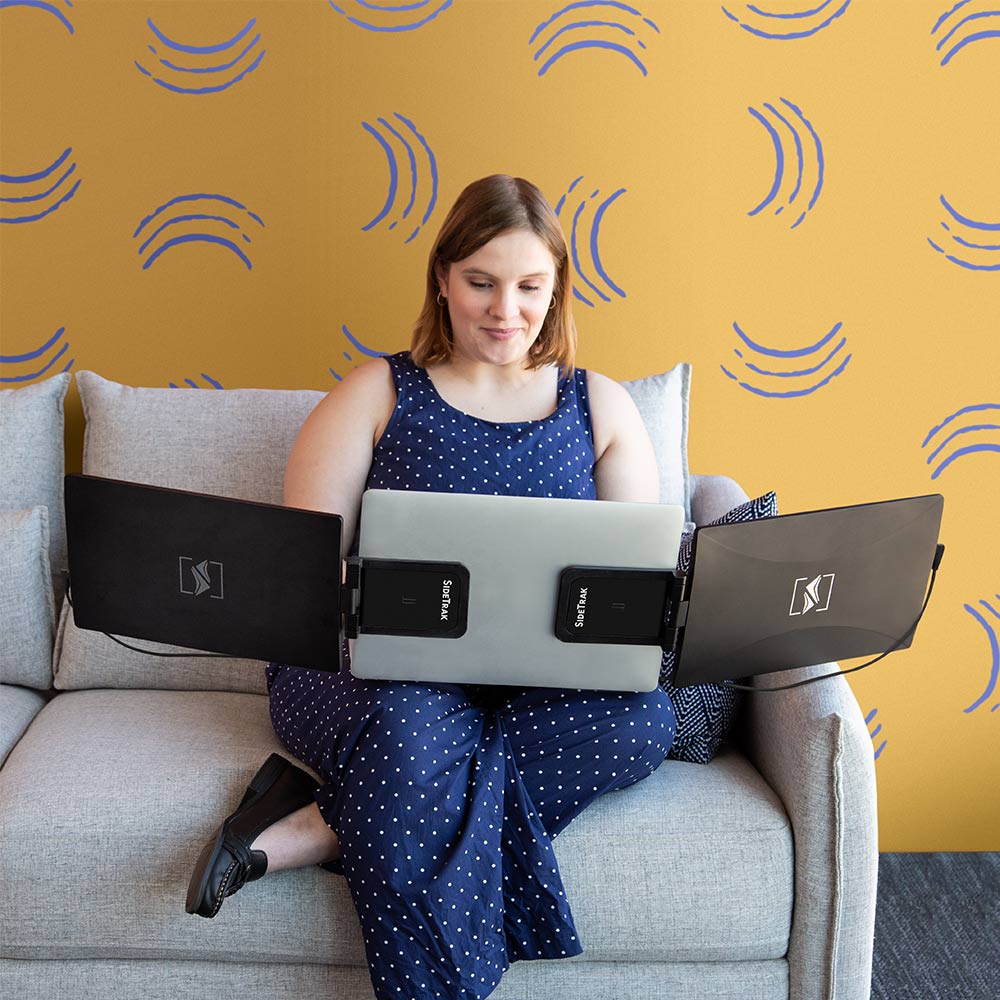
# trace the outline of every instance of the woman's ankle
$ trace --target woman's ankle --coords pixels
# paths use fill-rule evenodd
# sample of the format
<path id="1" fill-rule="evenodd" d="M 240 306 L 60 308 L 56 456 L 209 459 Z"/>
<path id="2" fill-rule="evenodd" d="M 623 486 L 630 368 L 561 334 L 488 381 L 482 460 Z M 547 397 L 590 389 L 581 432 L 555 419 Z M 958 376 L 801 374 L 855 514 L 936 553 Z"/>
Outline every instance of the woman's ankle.
<path id="1" fill-rule="evenodd" d="M 338 859 L 340 855 L 336 834 L 326 823 L 316 804 L 312 803 L 268 826 L 250 845 L 252 849 L 264 851 L 268 859 L 268 872 L 313 865 Z"/>

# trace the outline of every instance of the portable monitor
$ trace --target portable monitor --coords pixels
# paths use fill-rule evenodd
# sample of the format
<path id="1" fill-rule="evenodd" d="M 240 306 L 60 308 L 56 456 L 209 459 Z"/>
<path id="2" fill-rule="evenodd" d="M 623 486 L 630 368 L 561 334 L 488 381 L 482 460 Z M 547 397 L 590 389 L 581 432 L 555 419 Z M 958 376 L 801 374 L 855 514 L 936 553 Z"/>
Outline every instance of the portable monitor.
<path id="1" fill-rule="evenodd" d="M 341 516 L 70 473 L 64 480 L 72 609 L 75 623 L 81 628 L 247 658 L 270 659 L 329 670 L 338 670 L 341 646 L 340 583 L 343 520 Z"/>
<path id="2" fill-rule="evenodd" d="M 884 652 L 905 636 L 918 619 L 934 558 L 943 510 L 943 495 L 932 495 L 787 515 L 747 522 L 698 528 L 694 535 L 690 572 L 686 590 L 686 621 L 680 635 L 674 682 L 683 687 Z M 913 642 L 911 633 L 896 648 L 906 648 Z"/>

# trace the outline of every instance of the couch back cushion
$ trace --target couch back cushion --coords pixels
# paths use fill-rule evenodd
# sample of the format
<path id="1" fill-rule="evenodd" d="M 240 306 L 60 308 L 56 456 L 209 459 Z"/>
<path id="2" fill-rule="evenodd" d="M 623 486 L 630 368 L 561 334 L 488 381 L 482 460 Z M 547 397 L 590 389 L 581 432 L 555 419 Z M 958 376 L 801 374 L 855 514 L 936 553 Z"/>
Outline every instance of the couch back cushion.
<path id="1" fill-rule="evenodd" d="M 86 420 L 83 473 L 136 482 L 269 503 L 282 503 L 285 465 L 300 427 L 325 393 L 313 390 L 136 388 L 121 385 L 84 370 L 76 374 Z M 266 692 L 262 661 L 205 658 L 188 655 L 158 657 L 126 649 L 100 633 L 77 629 L 68 604 L 63 610 L 56 639 L 56 688 L 65 689 L 108 687 Z M 680 365 L 671 372 L 625 384 L 636 401 L 655 444 L 665 502 L 687 505 L 689 496 L 686 453 L 688 365 Z M 132 645 L 157 652 L 191 654 L 189 650 L 142 640 L 126 640 Z"/>
<path id="2" fill-rule="evenodd" d="M 37 506 L 21 511 L 0 511 L 0 643 L 0 683 L 46 690 L 52 685 L 52 661 L 55 618 L 55 604 L 49 558 L 49 512 L 47 506 Z"/>
<path id="3" fill-rule="evenodd" d="M 0 390 L 0 511 L 25 511 L 39 505 L 48 508 L 49 554 L 51 570 L 57 594 L 61 591 L 61 575 L 66 567 L 66 539 L 63 497 L 64 457 L 64 402 L 72 377 L 68 371 L 48 379 L 19 388 Z"/>

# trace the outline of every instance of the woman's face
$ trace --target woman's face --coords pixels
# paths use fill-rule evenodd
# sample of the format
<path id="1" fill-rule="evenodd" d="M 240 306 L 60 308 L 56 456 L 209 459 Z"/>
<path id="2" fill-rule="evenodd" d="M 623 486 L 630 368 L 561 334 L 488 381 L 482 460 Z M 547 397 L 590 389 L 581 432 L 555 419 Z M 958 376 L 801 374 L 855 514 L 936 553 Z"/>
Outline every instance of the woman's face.
<path id="1" fill-rule="evenodd" d="M 449 265 L 446 273 L 439 270 L 438 279 L 441 293 L 447 298 L 455 354 L 464 359 L 500 365 L 523 364 L 540 331 L 552 301 L 556 264 L 545 243 L 530 230 L 511 230 L 500 234 L 467 258 Z"/>

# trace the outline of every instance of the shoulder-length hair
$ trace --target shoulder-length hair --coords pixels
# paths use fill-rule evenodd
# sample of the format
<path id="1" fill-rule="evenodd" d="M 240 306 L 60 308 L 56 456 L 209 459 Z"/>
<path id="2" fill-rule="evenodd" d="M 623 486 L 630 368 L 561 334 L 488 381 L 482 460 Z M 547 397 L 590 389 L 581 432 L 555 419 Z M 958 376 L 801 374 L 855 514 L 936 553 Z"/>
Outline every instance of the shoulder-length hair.
<path id="1" fill-rule="evenodd" d="M 549 250 L 555 263 L 554 304 L 547 314 L 531 352 L 528 368 L 535 369 L 552 364 L 559 366 L 566 378 L 573 374 L 577 341 L 577 334 L 571 310 L 572 286 L 566 242 L 557 217 L 539 189 L 525 179 L 497 174 L 473 182 L 462 191 L 445 220 L 430 252 L 427 269 L 425 303 L 413 331 L 410 350 L 413 362 L 422 367 L 448 360 L 454 348 L 447 303 L 438 303 L 437 265 L 446 272 L 449 266 L 470 256 L 498 235 L 511 230 L 527 230 L 539 237 Z"/>

